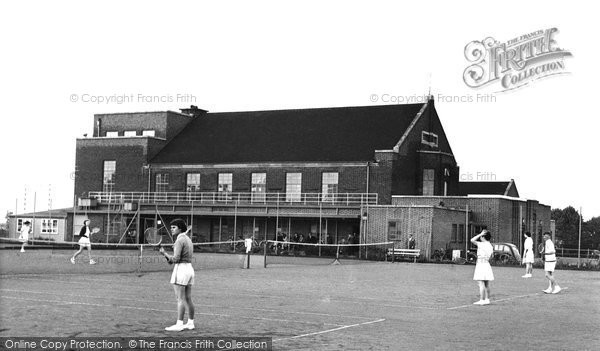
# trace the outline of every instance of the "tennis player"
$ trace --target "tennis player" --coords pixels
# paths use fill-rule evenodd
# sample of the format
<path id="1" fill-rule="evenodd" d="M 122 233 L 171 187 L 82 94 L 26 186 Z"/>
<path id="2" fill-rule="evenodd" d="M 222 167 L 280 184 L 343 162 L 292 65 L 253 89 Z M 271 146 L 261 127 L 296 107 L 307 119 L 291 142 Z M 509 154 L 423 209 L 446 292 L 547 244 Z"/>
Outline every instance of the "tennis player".
<path id="1" fill-rule="evenodd" d="M 521 278 L 532 278 L 532 272 L 534 260 L 533 245 L 533 241 L 531 237 L 531 233 L 527 231 L 524 235 L 525 237 L 523 257 L 523 262 L 526 266 L 526 273 Z"/>
<path id="2" fill-rule="evenodd" d="M 556 282 L 555 278 L 553 274 L 556 264 L 556 256 L 555 247 L 551 239 L 551 235 L 549 232 L 545 232 L 543 236 L 544 244 L 544 248 L 543 252 L 545 276 L 549 280 L 549 285 L 547 289 L 542 291 L 545 293 L 550 294 L 550 293 L 555 294 L 559 293 L 562 289 L 560 287 Z"/>
<path id="3" fill-rule="evenodd" d="M 26 245 L 29 239 L 29 234 L 31 230 L 30 221 L 26 221 L 22 224 L 19 239 L 22 242 L 22 246 L 20 252 L 25 252 L 24 248 Z"/>
<path id="4" fill-rule="evenodd" d="M 91 265 L 96 264 L 96 261 L 92 259 L 91 252 L 91 244 L 90 240 L 91 232 L 89 226 L 91 222 L 88 218 L 83 222 L 83 226 L 80 231 L 79 236 L 80 238 L 78 242 L 79 246 L 79 250 L 71 257 L 70 262 L 75 265 L 75 260 L 78 255 L 81 254 L 84 248 L 88 249 L 89 262 Z"/>
<path id="5" fill-rule="evenodd" d="M 175 219 L 170 223 L 172 236 L 176 236 L 176 240 L 173 246 L 174 252 L 172 256 L 166 253 L 163 247 L 160 248 L 160 253 L 167 259 L 170 264 L 174 264 L 174 267 L 170 283 L 173 285 L 177 300 L 177 314 L 178 316 L 176 324 L 165 328 L 168 331 L 181 331 L 187 329 L 194 329 L 194 305 L 192 299 L 192 287 L 194 283 L 194 269 L 192 265 L 193 251 L 193 245 L 191 240 L 187 235 L 191 230 L 182 219 Z M 184 325 L 183 320 L 187 308 L 188 314 L 188 321 Z"/>
<path id="6" fill-rule="evenodd" d="M 493 247 L 490 242 L 491 238 L 491 233 L 487 230 L 483 229 L 481 233 L 473 237 L 470 241 L 477 246 L 477 259 L 473 279 L 474 280 L 478 281 L 480 296 L 480 300 L 474 303 L 477 305 L 486 305 L 490 304 L 489 295 L 490 297 L 490 287 L 489 282 L 494 280 L 493 272 L 489 260 L 493 253 Z"/>

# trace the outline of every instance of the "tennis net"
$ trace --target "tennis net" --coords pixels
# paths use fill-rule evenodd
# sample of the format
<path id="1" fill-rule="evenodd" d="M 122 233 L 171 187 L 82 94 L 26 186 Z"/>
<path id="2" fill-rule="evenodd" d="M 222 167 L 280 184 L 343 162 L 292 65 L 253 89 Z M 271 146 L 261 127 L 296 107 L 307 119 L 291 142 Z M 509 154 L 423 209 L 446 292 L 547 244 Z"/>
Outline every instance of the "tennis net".
<path id="1" fill-rule="evenodd" d="M 0 274 L 29 274 L 52 273 L 72 274 L 91 273 L 137 273 L 171 271 L 173 268 L 158 251 L 158 247 L 146 244 L 122 244 L 98 243 L 92 242 L 90 253 L 85 247 L 75 260 L 75 264 L 71 263 L 71 258 L 78 251 L 80 246 L 78 242 L 57 242 L 45 240 L 29 240 L 25 246 L 25 252 L 21 252 L 22 242 L 15 239 L 0 238 Z M 223 241 L 221 242 L 210 242 L 194 243 L 194 254 L 191 262 L 196 270 L 211 269 L 243 268 L 246 256 L 243 248 L 243 241 Z M 160 244 L 169 254 L 173 254 L 172 243 Z M 90 264 L 90 255 L 95 264 Z"/>
<path id="2" fill-rule="evenodd" d="M 269 265 L 287 264 L 300 265 L 352 264 L 377 261 L 386 261 L 387 257 L 386 253 L 389 248 L 393 248 L 394 242 L 389 242 L 354 244 L 319 244 L 268 240 L 261 243 L 264 256 L 264 264 L 266 268 Z"/>

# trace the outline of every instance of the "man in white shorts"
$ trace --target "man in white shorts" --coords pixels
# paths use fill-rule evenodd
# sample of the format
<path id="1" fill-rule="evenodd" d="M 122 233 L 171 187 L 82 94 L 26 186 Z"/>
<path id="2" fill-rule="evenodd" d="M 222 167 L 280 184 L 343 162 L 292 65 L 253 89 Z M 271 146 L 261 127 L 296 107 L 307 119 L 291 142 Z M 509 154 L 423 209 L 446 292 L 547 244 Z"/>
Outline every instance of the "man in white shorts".
<path id="1" fill-rule="evenodd" d="M 545 293 L 550 294 L 550 293 L 555 294 L 559 293 L 562 289 L 560 287 L 556 282 L 555 278 L 553 274 L 556 264 L 556 254 L 555 247 L 551 239 L 551 235 L 549 232 L 545 232 L 543 236 L 544 244 L 544 249 L 542 253 L 544 258 L 544 265 L 545 275 L 549 282 L 549 285 L 547 289 L 542 291 Z"/>

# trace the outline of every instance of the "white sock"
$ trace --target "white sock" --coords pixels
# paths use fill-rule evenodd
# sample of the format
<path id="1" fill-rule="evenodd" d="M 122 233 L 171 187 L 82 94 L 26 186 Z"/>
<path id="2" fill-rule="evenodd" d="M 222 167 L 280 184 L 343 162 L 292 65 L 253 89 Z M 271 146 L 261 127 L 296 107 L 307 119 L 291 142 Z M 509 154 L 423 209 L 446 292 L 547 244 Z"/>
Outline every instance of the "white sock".
<path id="1" fill-rule="evenodd" d="M 192 319 L 188 319 L 187 324 L 194 324 L 194 320 Z"/>

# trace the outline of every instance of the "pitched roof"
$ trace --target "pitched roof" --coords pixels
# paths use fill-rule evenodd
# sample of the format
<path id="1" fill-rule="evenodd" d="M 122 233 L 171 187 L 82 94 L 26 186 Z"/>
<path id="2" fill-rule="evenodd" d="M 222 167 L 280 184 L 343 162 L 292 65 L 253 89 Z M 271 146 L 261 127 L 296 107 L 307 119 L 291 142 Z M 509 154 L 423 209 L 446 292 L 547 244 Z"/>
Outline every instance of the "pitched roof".
<path id="1" fill-rule="evenodd" d="M 519 197 L 514 180 L 506 182 L 459 182 L 459 195 L 463 196 L 470 195 L 499 195 L 515 197 Z"/>
<path id="2" fill-rule="evenodd" d="M 25 218 L 34 218 L 32 217 L 41 218 L 48 218 L 50 217 L 55 218 L 59 218 L 67 217 L 67 212 L 73 208 L 71 207 L 67 208 L 63 208 L 43 211 L 16 214 L 12 214 L 8 217 Z"/>
<path id="3" fill-rule="evenodd" d="M 208 113 L 196 118 L 152 159 L 151 163 L 170 164 L 212 164 L 266 162 L 346 161 L 373 161 L 375 150 L 391 150 L 401 137 L 424 104 L 395 105 L 285 110 L 215 113 Z"/>

